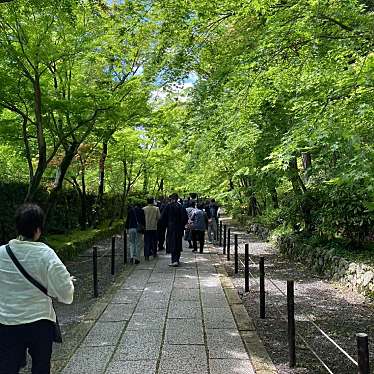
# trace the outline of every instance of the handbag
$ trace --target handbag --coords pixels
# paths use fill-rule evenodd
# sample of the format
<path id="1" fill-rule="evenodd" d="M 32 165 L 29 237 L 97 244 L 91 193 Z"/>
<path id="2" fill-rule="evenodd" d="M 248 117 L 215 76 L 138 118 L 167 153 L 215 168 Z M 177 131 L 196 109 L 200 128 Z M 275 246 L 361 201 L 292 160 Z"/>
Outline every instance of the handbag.
<path id="1" fill-rule="evenodd" d="M 13 262 L 14 264 L 25 278 L 42 292 L 47 296 L 51 298 L 52 299 L 53 298 L 48 295 L 48 293 L 47 289 L 31 276 L 24 268 L 20 263 L 14 254 L 9 245 L 8 243 L 6 246 L 6 250 L 9 256 Z M 53 332 L 53 341 L 57 343 L 62 343 L 62 336 L 60 326 L 58 321 L 56 311 L 55 313 L 56 315 L 56 322 L 52 324 L 54 325 Z M 55 309 L 52 300 L 52 306 L 54 310 L 55 311 Z"/>

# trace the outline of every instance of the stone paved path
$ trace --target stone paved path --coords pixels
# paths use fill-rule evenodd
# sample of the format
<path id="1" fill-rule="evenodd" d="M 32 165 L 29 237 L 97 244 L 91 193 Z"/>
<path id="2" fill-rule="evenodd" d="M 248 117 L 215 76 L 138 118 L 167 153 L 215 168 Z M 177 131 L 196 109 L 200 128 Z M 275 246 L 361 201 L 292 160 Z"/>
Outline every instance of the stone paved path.
<path id="1" fill-rule="evenodd" d="M 169 256 L 162 255 L 156 260 L 138 265 L 115 295 L 72 357 L 62 373 L 67 374 L 97 374 L 101 373 L 148 374 L 226 374 L 230 373 L 241 374 L 251 374 L 255 373 L 236 324 L 216 269 L 217 257 L 214 253 L 194 254 L 186 249 L 182 254 L 182 266 L 178 268 L 168 268 Z"/>

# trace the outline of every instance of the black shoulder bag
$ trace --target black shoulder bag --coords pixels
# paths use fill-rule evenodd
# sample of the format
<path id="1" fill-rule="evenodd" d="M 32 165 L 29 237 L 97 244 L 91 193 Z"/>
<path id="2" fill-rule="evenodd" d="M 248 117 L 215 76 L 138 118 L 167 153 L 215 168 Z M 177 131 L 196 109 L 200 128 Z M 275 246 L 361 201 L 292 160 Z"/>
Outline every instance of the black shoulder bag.
<path id="1" fill-rule="evenodd" d="M 6 250 L 9 256 L 13 262 L 14 264 L 25 278 L 42 292 L 47 296 L 49 297 L 47 289 L 32 277 L 24 268 L 20 263 L 16 257 L 8 244 L 6 246 Z M 58 321 L 56 312 L 55 311 L 56 317 L 56 321 L 54 324 L 53 337 L 53 341 L 57 343 L 62 343 L 62 338 L 60 326 Z M 53 302 L 52 306 L 54 310 Z"/>

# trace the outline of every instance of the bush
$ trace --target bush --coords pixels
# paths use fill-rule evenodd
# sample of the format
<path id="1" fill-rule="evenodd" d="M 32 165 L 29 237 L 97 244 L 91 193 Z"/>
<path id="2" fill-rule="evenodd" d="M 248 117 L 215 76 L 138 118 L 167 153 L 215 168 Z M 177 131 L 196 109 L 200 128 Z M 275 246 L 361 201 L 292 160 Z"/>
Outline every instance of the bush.
<path id="1" fill-rule="evenodd" d="M 59 192 L 53 209 L 49 215 L 45 230 L 45 235 L 54 234 L 65 234 L 81 227 L 82 220 L 81 213 L 81 203 L 79 195 L 75 190 L 67 189 Z M 27 184 L 17 183 L 13 182 L 0 184 L 0 214 L 1 218 L 0 225 L 0 243 L 5 243 L 16 236 L 14 224 L 14 213 L 18 206 L 22 204 L 28 188 Z M 89 225 L 95 222 L 96 228 L 106 221 L 111 222 L 120 218 L 121 202 L 121 195 L 107 194 L 104 195 L 99 214 L 95 213 L 97 198 L 95 194 L 87 194 L 87 217 Z M 47 208 L 49 193 L 46 188 L 41 188 L 33 201 L 40 205 L 43 209 Z"/>
<path id="2" fill-rule="evenodd" d="M 43 238 L 43 241 L 55 250 L 55 251 L 62 260 L 69 260 L 81 252 L 91 247 L 99 240 L 106 238 L 122 231 L 124 226 L 124 225 L 122 220 L 116 220 L 110 227 L 108 221 L 103 222 L 100 228 L 85 230 L 86 231 L 78 230 L 73 231 L 67 235 L 48 235 Z"/>

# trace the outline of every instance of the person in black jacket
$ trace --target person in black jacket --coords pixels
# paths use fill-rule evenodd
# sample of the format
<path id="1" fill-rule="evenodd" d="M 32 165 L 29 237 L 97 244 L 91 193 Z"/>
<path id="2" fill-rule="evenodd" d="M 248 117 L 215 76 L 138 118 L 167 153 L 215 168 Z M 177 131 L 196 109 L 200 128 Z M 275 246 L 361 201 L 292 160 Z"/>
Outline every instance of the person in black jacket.
<path id="1" fill-rule="evenodd" d="M 138 203 L 134 206 L 130 206 L 128 212 L 125 226 L 128 231 L 128 240 L 130 251 L 130 255 L 131 257 L 130 262 L 133 263 L 138 264 L 139 262 L 142 244 L 143 244 L 142 235 L 144 234 L 145 224 L 145 217 L 143 209 L 142 210 Z"/>
<path id="2" fill-rule="evenodd" d="M 178 194 L 174 194 L 170 196 L 171 201 L 166 207 L 162 213 L 160 220 L 165 227 L 167 227 L 167 243 L 168 249 L 171 254 L 171 263 L 169 266 L 177 267 L 180 263 L 180 256 L 182 249 L 182 240 L 183 236 L 184 228 L 188 220 L 187 212 L 178 201 Z"/>

